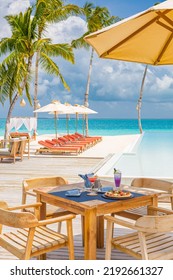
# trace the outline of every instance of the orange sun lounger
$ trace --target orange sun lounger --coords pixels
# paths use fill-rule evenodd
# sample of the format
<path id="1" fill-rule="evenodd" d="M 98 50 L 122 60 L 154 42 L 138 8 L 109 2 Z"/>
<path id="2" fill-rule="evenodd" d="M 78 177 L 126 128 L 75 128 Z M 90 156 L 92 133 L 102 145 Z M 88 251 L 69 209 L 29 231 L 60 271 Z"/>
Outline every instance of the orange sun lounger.
<path id="1" fill-rule="evenodd" d="M 36 150 L 36 153 L 48 153 L 65 154 L 76 154 L 76 155 L 80 153 L 81 151 L 80 147 L 73 147 L 65 146 L 65 145 L 63 146 L 59 146 L 59 144 L 57 147 L 56 143 L 51 143 L 47 140 L 45 141 L 41 140 L 37 142 L 42 146 L 44 147 L 42 148 L 40 148 Z"/>
<path id="2" fill-rule="evenodd" d="M 75 145 L 71 143 L 66 143 L 60 140 L 59 141 L 59 137 L 58 139 L 46 140 L 44 140 L 48 143 L 53 144 L 51 145 L 56 145 L 56 147 L 61 147 L 74 148 L 72 147 L 77 148 L 79 148 L 81 153 L 82 152 L 84 151 L 84 147 L 83 146 L 79 144 L 80 145 Z"/>
<path id="3" fill-rule="evenodd" d="M 60 144 L 61 145 L 73 146 L 77 147 L 76 146 L 80 147 L 82 151 L 87 149 L 89 146 L 89 144 L 87 143 L 74 140 L 66 138 L 67 137 L 58 137 L 58 139 L 52 139 L 52 141 L 54 141 Z"/>
<path id="4" fill-rule="evenodd" d="M 69 135 L 64 135 L 63 137 L 69 140 L 74 141 L 80 143 L 89 145 L 90 147 L 94 145 L 95 144 L 95 140 L 93 139 L 83 139 L 85 138 L 81 139 L 77 136 L 75 134 L 71 134 Z"/>
<path id="5" fill-rule="evenodd" d="M 83 136 L 82 134 L 76 132 L 73 134 L 77 136 L 78 137 L 80 138 L 78 139 L 93 139 L 97 142 L 102 141 L 102 137 L 100 136 Z"/>

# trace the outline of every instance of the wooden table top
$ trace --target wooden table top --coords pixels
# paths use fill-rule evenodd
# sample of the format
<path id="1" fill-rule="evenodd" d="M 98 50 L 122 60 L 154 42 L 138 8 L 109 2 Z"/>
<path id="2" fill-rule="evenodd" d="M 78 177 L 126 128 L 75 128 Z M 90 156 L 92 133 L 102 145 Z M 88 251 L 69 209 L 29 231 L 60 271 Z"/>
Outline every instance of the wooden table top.
<path id="1" fill-rule="evenodd" d="M 70 190 L 78 188 L 83 190 L 83 182 L 79 182 L 81 183 L 77 183 L 53 187 L 49 187 L 39 188 L 34 190 L 37 194 L 42 196 L 42 202 L 51 202 L 51 204 L 55 204 L 61 206 L 61 207 L 65 204 L 67 210 L 73 210 L 74 212 L 82 214 L 83 211 L 91 208 L 96 207 L 97 209 L 97 214 L 100 215 L 110 213 L 114 210 L 121 211 L 125 209 L 140 207 L 141 203 L 142 205 L 145 199 L 146 200 L 159 194 L 158 192 L 142 188 L 138 188 L 125 185 L 122 186 L 123 190 L 130 191 L 141 195 L 142 196 L 133 197 L 128 199 L 122 200 L 123 199 L 117 200 L 110 200 L 106 199 L 102 200 L 99 199 L 99 195 L 90 197 L 90 200 L 80 202 L 80 197 L 74 199 L 70 197 L 65 197 L 58 196 L 58 192 Z M 110 186 L 114 187 L 114 183 L 102 180 L 101 179 L 102 186 Z"/>

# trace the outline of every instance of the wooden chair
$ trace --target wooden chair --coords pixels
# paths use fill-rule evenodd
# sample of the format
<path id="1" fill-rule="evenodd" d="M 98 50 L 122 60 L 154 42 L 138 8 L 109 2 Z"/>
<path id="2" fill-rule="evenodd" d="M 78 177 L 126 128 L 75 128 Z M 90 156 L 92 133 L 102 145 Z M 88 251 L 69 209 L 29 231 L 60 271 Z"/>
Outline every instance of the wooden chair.
<path id="1" fill-rule="evenodd" d="M 18 152 L 21 141 L 18 139 L 13 140 L 15 139 L 11 140 L 1 140 L 1 146 L 8 146 L 4 148 L 5 147 L 0 148 L 0 155 L 1 163 L 4 158 L 8 158 L 13 160 L 13 163 L 15 163 L 16 159 L 18 156 Z"/>
<path id="2" fill-rule="evenodd" d="M 27 140 L 24 136 L 22 139 L 22 137 L 18 140 L 20 140 L 20 142 L 16 156 L 20 158 L 22 162 L 23 158 L 24 155 L 27 142 Z M 29 156 L 28 157 L 29 159 Z"/>
<path id="3" fill-rule="evenodd" d="M 173 234 L 170 232 L 173 231 L 173 211 L 154 207 L 150 207 L 150 211 L 154 210 L 154 215 L 158 211 L 163 213 L 166 215 L 158 216 L 145 216 L 141 217 L 135 221 L 128 221 L 110 216 L 104 216 L 107 223 L 106 251 L 105 258 L 107 260 L 111 258 L 111 250 L 115 248 L 123 252 L 132 256 L 137 259 L 150 260 L 164 260 L 173 259 Z M 112 237 L 112 232 L 113 224 L 118 224 L 124 227 L 127 227 L 133 230 L 134 232 L 116 237 Z"/>
<path id="4" fill-rule="evenodd" d="M 33 206 L 38 207 L 38 203 L 31 205 L 23 205 L 15 207 L 8 208 L 7 204 L 3 202 L 0 202 L 0 246 L 2 247 L 20 259 L 27 260 L 33 257 L 37 257 L 51 251 L 64 247 L 68 247 L 69 253 L 69 259 L 74 259 L 74 246 L 73 241 L 72 220 L 76 215 L 68 215 L 60 217 L 47 220 L 38 221 L 35 215 L 31 213 L 23 212 L 12 212 L 12 210 L 17 210 Z M 67 227 L 67 236 L 59 233 L 47 227 L 47 225 L 56 223 L 66 221 Z M 11 232 L 2 233 L 3 226 L 14 228 Z"/>
<path id="5" fill-rule="evenodd" d="M 34 201 L 36 199 L 36 195 L 33 191 L 33 189 L 48 187 L 55 187 L 55 186 L 68 184 L 68 181 L 62 177 L 55 176 L 52 176 L 48 177 L 40 177 L 28 179 L 23 180 L 22 185 L 22 204 L 24 204 L 28 203 L 28 201 L 29 197 L 31 202 L 31 197 L 34 197 Z M 47 212 L 46 217 L 49 218 L 56 217 L 69 214 L 70 212 L 61 208 L 51 205 L 47 205 Z M 58 226 L 58 232 L 62 231 L 61 230 L 61 223 L 59 223 Z M 27 209 L 27 211 L 30 210 L 31 212 L 31 209 Z"/>
<path id="6" fill-rule="evenodd" d="M 173 183 L 168 181 L 150 178 L 136 178 L 131 182 L 131 186 L 134 187 L 134 191 L 135 191 L 135 187 L 148 189 L 153 190 L 160 192 L 158 199 L 159 205 L 161 204 L 159 203 L 166 203 L 169 208 L 173 210 Z M 136 219 L 142 216 L 147 214 L 147 207 L 138 207 L 140 208 L 129 209 L 129 210 L 116 213 L 116 215 L 118 215 L 133 219 Z M 162 213 L 159 214 L 162 215 Z"/>
<path id="7" fill-rule="evenodd" d="M 30 157 L 30 147 L 31 137 L 29 133 L 23 132 L 24 133 L 20 132 L 11 132 L 9 136 L 9 139 L 15 139 L 17 138 L 21 140 L 26 140 L 23 146 L 23 154 L 27 154 L 28 156 L 28 160 Z"/>

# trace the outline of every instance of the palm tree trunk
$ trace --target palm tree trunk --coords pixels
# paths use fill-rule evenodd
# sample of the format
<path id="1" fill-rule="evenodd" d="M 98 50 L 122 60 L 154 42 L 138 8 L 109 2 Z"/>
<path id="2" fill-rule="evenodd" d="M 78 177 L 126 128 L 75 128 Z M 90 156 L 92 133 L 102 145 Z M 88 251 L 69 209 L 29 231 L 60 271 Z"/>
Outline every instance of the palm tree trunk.
<path id="1" fill-rule="evenodd" d="M 10 105 L 7 116 L 6 121 L 5 128 L 4 139 L 7 140 L 8 138 L 8 125 L 10 122 L 11 115 L 17 100 L 18 100 L 19 96 L 19 92 L 18 94 L 17 92 L 13 99 L 11 103 L 10 104 Z M 21 90 L 22 93 L 26 85 L 28 78 L 29 75 L 31 70 L 32 60 L 32 56 L 28 58 L 28 66 L 27 73 L 22 83 Z"/>
<path id="2" fill-rule="evenodd" d="M 38 96 L 38 69 L 40 54 L 40 52 L 37 52 L 36 56 L 35 71 L 35 77 L 34 92 L 34 111 L 37 109 L 38 99 L 37 100 Z M 34 112 L 34 117 L 37 119 L 37 112 Z M 37 132 L 38 131 L 34 130 L 34 136 L 36 137 Z"/>
<path id="3" fill-rule="evenodd" d="M 92 47 L 91 54 L 89 68 L 87 83 L 86 90 L 84 98 L 84 106 L 89 107 L 88 98 L 89 100 L 89 96 L 90 80 L 91 78 L 92 64 L 94 52 L 94 50 Z M 88 115 L 86 115 L 85 120 L 85 133 L 87 137 L 88 135 Z"/>
<path id="4" fill-rule="evenodd" d="M 141 86 L 140 93 L 137 105 L 138 117 L 138 124 L 141 135 L 143 131 L 142 129 L 141 116 L 141 112 L 142 102 L 143 92 L 144 84 L 146 76 L 148 65 L 146 65 L 144 72 L 142 81 Z"/>
<path id="5" fill-rule="evenodd" d="M 5 128 L 4 139 L 7 140 L 8 138 L 8 126 L 10 122 L 11 115 L 17 100 L 18 100 L 19 94 L 17 93 L 13 99 L 10 105 L 7 116 L 6 121 Z"/>

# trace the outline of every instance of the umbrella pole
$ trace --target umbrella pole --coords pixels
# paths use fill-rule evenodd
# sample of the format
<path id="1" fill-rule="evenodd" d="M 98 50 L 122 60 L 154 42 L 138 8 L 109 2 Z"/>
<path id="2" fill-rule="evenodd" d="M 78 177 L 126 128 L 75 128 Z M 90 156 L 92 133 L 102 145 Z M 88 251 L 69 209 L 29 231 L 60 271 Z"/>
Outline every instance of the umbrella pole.
<path id="1" fill-rule="evenodd" d="M 57 130 L 57 112 L 55 110 L 54 114 L 55 122 L 55 133 L 56 141 L 58 139 Z"/>
<path id="2" fill-rule="evenodd" d="M 76 113 L 76 133 L 78 130 L 78 113 Z"/>
<path id="3" fill-rule="evenodd" d="M 66 114 L 66 127 L 67 133 L 69 136 L 69 116 L 70 115 Z"/>
<path id="4" fill-rule="evenodd" d="M 83 114 L 83 137 L 85 133 L 85 114 Z"/>
<path id="5" fill-rule="evenodd" d="M 146 65 L 144 72 L 142 81 L 141 86 L 139 98 L 137 103 L 138 119 L 138 124 L 141 135 L 143 131 L 142 129 L 141 116 L 141 112 L 142 102 L 143 92 L 144 84 L 146 76 L 148 65 Z"/>

